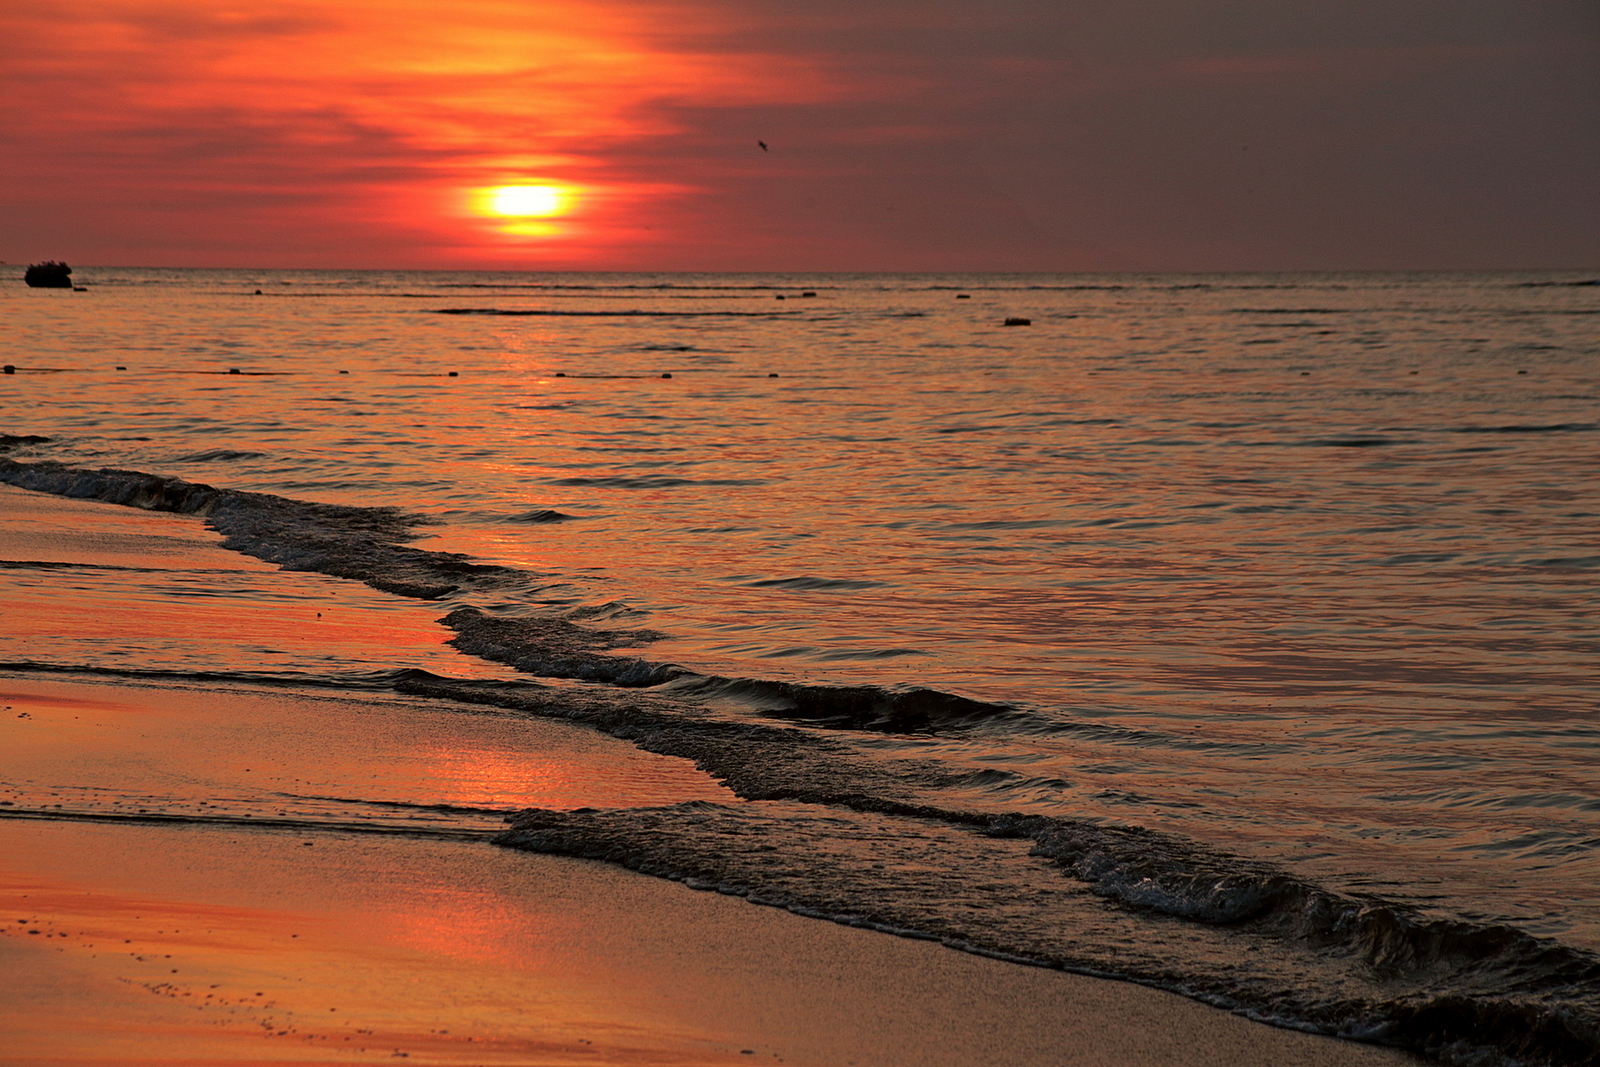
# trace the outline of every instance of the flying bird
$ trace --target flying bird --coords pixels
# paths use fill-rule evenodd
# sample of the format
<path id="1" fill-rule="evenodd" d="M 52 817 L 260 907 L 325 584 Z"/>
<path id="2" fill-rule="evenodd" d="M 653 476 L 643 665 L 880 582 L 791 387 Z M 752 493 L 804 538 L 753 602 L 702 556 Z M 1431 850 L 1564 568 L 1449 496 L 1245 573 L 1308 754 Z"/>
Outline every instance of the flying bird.
<path id="1" fill-rule="evenodd" d="M 757 145 L 765 152 L 770 151 L 769 147 L 764 141 L 758 140 Z"/>

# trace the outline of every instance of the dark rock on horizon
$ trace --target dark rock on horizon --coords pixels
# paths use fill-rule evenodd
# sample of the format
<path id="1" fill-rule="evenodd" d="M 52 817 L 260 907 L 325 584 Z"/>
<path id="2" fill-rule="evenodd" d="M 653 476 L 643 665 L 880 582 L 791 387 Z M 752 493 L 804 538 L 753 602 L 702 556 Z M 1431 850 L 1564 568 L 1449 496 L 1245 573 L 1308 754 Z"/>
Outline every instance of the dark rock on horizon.
<path id="1" fill-rule="evenodd" d="M 65 262 L 47 261 L 31 265 L 25 270 L 24 281 L 30 287 L 55 288 L 72 289 L 71 268 Z"/>

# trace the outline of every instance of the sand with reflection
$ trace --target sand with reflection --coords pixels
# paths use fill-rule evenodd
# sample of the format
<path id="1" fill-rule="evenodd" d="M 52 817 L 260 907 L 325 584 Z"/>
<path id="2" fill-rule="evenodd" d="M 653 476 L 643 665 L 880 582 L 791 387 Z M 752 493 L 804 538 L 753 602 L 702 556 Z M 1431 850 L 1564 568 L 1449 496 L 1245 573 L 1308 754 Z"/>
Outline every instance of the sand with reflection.
<path id="1" fill-rule="evenodd" d="M 718 1064 L 1002 1065 L 1372 1067 L 1417 1062 L 1398 1053 L 1268 1028 L 1162 992 L 1010 964 L 785 913 L 595 863 L 499 850 L 487 842 L 512 807 L 632 806 L 733 798 L 687 761 L 651 754 L 580 727 L 419 699 L 176 680 L 128 680 L 8 671 L 0 674 L 0 914 L 0 1065 L 15 1067 L 411 1063 L 449 1065 Z M 229 563 L 194 521 L 6 492 L 4 518 L 15 532 L 51 520 L 27 508 L 73 516 L 21 555 L 177 570 Z M 182 613 L 196 634 L 225 634 L 240 627 L 236 602 L 196 597 Z M 428 643 L 414 616 L 394 617 L 411 650 Z M 140 608 L 126 604 L 106 630 L 139 625 Z M 123 528 L 95 530 L 101 513 Z"/>
<path id="2" fill-rule="evenodd" d="M 0 850 L 8 857 L 0 897 L 6 921 L 0 953 L 10 992 L 0 1005 L 6 1065 L 342 1064 L 396 1060 L 428 1064 L 849 1064 L 1320 1065 L 1346 1067 L 1417 1062 L 1399 1054 L 1265 1027 L 1156 991 L 1013 965 L 805 918 L 584 861 L 509 853 L 471 842 L 243 830 L 7 820 L 0 823 Z"/>

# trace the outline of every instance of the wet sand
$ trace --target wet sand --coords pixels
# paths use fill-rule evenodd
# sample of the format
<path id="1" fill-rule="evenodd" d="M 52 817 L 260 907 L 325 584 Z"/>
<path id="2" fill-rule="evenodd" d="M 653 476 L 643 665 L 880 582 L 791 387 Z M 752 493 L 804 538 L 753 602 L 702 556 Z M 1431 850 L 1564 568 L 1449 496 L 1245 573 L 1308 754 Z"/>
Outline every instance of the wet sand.
<path id="1" fill-rule="evenodd" d="M 18 819 L 0 822 L 5 929 L 0 956 L 10 992 L 0 1006 L 6 1065 L 346 1063 L 396 1059 L 439 1064 L 821 1064 L 1372 1065 L 1411 1062 L 1397 1054 L 1260 1026 L 1164 993 L 973 957 L 937 946 L 816 921 L 584 861 L 510 853 L 476 842 L 189 827 L 98 825 Z"/>
<path id="2" fill-rule="evenodd" d="M 500 831 L 507 813 L 521 808 L 638 807 L 687 801 L 738 802 L 737 796 L 686 761 L 647 753 L 624 741 L 571 725 L 423 698 L 345 695 L 301 689 L 69 677 L 0 671 L 0 810 L 98 818 L 132 817 L 332 829 L 483 833 Z"/>
<path id="3" fill-rule="evenodd" d="M 965 955 L 939 946 L 812 920 L 591 862 L 505 851 L 487 843 L 504 811 L 523 805 L 562 807 L 737 800 L 692 766 L 577 727 L 418 700 L 198 682 L 145 683 L 8 671 L 0 679 L 0 982 L 0 1064 L 13 1067 L 107 1064 L 535 1064 L 1098 1065 L 1292 1065 L 1346 1067 L 1419 1062 L 1399 1053 L 1273 1029 L 1165 993 Z M 0 555 L 13 559 L 161 567 L 257 565 L 215 547 L 197 521 L 5 491 L 0 502 Z M 260 605 L 200 596 L 160 622 L 173 633 L 228 634 Z M 34 635 L 113 609 L 50 610 L 62 595 L 7 604 L 0 635 Z M 431 646 L 412 604 L 388 611 L 374 601 L 372 620 L 350 621 L 353 633 L 403 632 L 406 648 Z M 138 625 L 139 605 L 127 605 L 106 631 Z"/>

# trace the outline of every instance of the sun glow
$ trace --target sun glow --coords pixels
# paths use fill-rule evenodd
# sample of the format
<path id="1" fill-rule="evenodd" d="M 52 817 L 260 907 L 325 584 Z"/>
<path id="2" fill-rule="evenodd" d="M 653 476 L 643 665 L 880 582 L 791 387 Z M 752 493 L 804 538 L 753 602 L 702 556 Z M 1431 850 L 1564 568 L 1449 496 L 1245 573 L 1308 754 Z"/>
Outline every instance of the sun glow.
<path id="1" fill-rule="evenodd" d="M 5 140 L 29 144 L 26 163 L 0 168 L 0 202 L 32 202 L 40 188 L 93 187 L 95 240 L 124 241 L 128 256 L 163 255 L 331 266 L 516 263 L 540 256 L 601 263 L 629 248 L 660 245 L 695 219 L 673 222 L 679 200 L 713 183 L 720 170 L 680 169 L 666 181 L 649 145 L 673 145 L 690 127 L 679 111 L 830 99 L 840 92 L 822 68 L 806 60 L 780 61 L 762 49 L 708 47 L 706 40 L 723 18 L 718 0 L 624 3 L 606 0 L 267 0 L 92 0 L 41 14 L 32 6 L 0 3 L 0 79 L 9 108 L 0 114 Z M 104 157 L 129 162 L 110 169 L 88 161 Z"/>
<path id="2" fill-rule="evenodd" d="M 568 187 L 548 184 L 531 185 L 504 185 L 483 190 L 479 197 L 480 210 L 485 214 L 512 219 L 549 218 L 564 215 L 571 212 L 575 198 L 574 190 Z"/>

